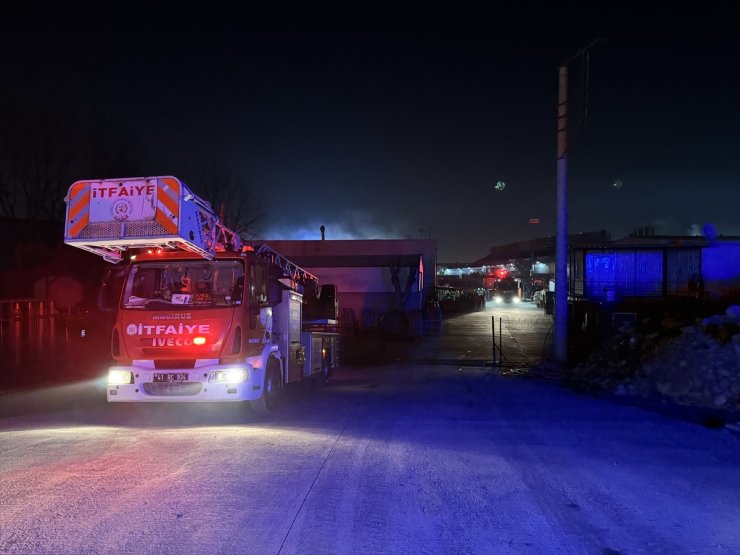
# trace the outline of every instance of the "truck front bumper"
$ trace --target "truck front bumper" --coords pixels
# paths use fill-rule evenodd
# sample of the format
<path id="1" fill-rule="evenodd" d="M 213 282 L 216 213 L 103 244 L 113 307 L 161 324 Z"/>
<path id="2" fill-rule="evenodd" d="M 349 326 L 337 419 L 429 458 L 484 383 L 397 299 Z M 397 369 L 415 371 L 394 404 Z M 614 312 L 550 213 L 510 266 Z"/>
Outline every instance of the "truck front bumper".
<path id="1" fill-rule="evenodd" d="M 135 366 L 114 366 L 109 368 L 106 392 L 107 402 L 227 402 L 248 401 L 258 399 L 262 394 L 262 368 L 254 368 L 251 364 L 227 365 L 214 364 L 190 369 L 154 369 Z"/>

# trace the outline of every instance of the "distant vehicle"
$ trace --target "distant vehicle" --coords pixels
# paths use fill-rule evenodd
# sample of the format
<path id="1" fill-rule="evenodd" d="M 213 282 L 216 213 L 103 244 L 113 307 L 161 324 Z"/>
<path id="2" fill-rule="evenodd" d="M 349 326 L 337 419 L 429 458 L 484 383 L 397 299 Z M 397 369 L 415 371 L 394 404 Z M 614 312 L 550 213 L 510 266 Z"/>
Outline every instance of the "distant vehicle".
<path id="1" fill-rule="evenodd" d="M 483 283 L 487 299 L 492 300 L 497 303 L 510 302 L 518 303 L 521 299 L 519 293 L 519 281 L 512 276 L 509 270 L 502 266 L 496 268 L 483 278 Z"/>
<path id="2" fill-rule="evenodd" d="M 493 283 L 492 296 L 495 303 L 516 303 L 520 302 L 518 281 L 508 276 L 507 277 L 498 279 Z"/>

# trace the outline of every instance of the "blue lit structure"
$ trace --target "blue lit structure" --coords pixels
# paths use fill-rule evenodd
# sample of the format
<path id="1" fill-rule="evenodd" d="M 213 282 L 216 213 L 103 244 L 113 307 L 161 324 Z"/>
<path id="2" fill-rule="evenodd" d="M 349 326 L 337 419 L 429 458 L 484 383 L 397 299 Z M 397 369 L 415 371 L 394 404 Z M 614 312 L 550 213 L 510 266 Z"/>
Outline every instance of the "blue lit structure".
<path id="1" fill-rule="evenodd" d="M 629 238 L 605 244 L 586 245 L 571 251 L 569 266 L 569 292 L 572 297 L 598 301 L 617 301 L 629 298 L 700 297 L 714 298 L 740 291 L 740 238 L 733 237 L 710 240 L 703 237 L 646 236 Z"/>

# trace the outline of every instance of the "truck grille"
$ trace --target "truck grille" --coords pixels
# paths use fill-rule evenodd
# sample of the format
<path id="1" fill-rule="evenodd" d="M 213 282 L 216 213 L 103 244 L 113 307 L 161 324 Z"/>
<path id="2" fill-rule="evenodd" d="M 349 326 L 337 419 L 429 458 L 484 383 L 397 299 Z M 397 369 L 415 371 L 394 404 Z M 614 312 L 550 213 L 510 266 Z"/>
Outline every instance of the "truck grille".
<path id="1" fill-rule="evenodd" d="M 145 382 L 143 385 L 144 392 L 149 395 L 164 396 L 190 396 L 199 394 L 202 390 L 203 384 L 199 382 L 165 383 L 161 383 Z"/>
<path id="2" fill-rule="evenodd" d="M 195 364 L 195 359 L 175 359 L 171 360 L 165 359 L 155 359 L 154 364 L 156 369 L 190 369 L 194 368 Z"/>

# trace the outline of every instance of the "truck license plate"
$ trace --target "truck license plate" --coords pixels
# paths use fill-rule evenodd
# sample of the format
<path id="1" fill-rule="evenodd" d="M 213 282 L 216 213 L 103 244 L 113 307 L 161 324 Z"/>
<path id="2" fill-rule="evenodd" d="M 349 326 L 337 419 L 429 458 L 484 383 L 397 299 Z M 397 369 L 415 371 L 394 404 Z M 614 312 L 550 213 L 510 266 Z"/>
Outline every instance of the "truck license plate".
<path id="1" fill-rule="evenodd" d="M 188 374 L 183 372 L 179 373 L 153 373 L 153 381 L 158 383 L 161 382 L 169 383 L 172 382 L 181 382 L 188 381 Z"/>

